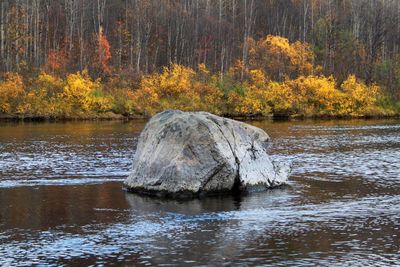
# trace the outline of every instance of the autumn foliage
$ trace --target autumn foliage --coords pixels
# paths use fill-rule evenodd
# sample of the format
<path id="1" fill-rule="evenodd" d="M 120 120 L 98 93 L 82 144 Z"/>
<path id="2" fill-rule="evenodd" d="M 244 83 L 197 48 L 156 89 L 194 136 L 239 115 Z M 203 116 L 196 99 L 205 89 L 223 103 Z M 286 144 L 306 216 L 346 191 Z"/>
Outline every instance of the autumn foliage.
<path id="1" fill-rule="evenodd" d="M 216 113 L 220 113 L 220 104 L 222 96 L 222 92 L 217 88 L 213 77 L 209 76 L 209 72 L 204 65 L 199 65 L 199 73 L 196 73 L 193 69 L 179 65 L 173 65 L 171 69 L 165 68 L 162 73 L 145 76 L 141 81 L 138 89 L 132 93 L 132 99 L 136 106 L 137 110 L 147 115 L 151 115 L 157 112 L 168 108 L 186 110 L 207 110 Z"/>
<path id="2" fill-rule="evenodd" d="M 101 71 L 106 74 L 110 74 L 111 72 L 109 65 L 109 62 L 111 58 L 110 45 L 105 35 L 104 35 L 102 27 L 100 27 L 99 33 L 97 36 L 97 61 L 99 61 L 95 63 L 99 64 L 99 66 Z"/>
<path id="3" fill-rule="evenodd" d="M 62 50 L 50 50 L 48 54 L 47 60 L 48 68 L 52 71 L 58 71 L 65 68 L 65 67 L 67 63 L 67 56 L 65 50 L 61 49 Z"/>
<path id="4" fill-rule="evenodd" d="M 291 43 L 285 38 L 270 35 L 262 39 L 249 41 L 249 61 L 247 65 L 240 60 L 224 73 L 213 73 L 203 63 L 194 68 L 173 64 L 169 67 L 164 67 L 162 71 L 143 76 L 137 81 L 117 80 L 119 78 L 93 79 L 86 70 L 61 77 L 43 71 L 34 78 L 22 78 L 18 73 L 7 73 L 0 81 L 0 114 L 8 114 L 24 117 L 53 117 L 58 118 L 103 116 L 109 114 L 120 114 L 126 116 L 136 114 L 149 116 L 166 109 L 179 109 L 187 111 L 207 111 L 218 114 L 236 116 L 272 115 L 277 116 L 348 116 L 393 115 L 400 111 L 393 105 L 389 105 L 382 88 L 373 83 L 367 84 L 351 74 L 340 84 L 333 76 L 325 76 L 318 72 L 319 67 L 313 65 L 313 52 L 308 44 L 297 42 Z M 107 63 L 110 58 L 108 42 L 100 31 L 99 44 L 99 65 L 104 72 L 110 72 Z M 55 58 L 50 63 L 54 71 L 60 65 Z"/>
<path id="5" fill-rule="evenodd" d="M 13 73 L 7 74 L 4 80 L 0 82 L 0 113 L 18 115 L 24 117 L 56 117 L 60 118 L 73 117 L 82 117 L 93 116 L 105 113 L 111 111 L 113 103 L 113 99 L 111 95 L 104 93 L 103 86 L 99 80 L 92 80 L 89 76 L 86 71 L 69 74 L 65 79 L 43 72 L 38 75 L 35 79 L 24 82 L 20 75 Z"/>
<path id="6" fill-rule="evenodd" d="M 15 73 L 6 73 L 4 79 L 0 83 L 0 113 L 10 114 L 19 112 L 20 107 L 25 95 L 25 89 L 22 78 L 21 76 Z"/>
<path id="7" fill-rule="evenodd" d="M 314 56 L 310 46 L 306 43 L 301 43 L 299 40 L 291 44 L 288 39 L 278 36 L 267 35 L 268 36 L 257 41 L 250 39 L 249 42 L 249 53 L 250 57 L 249 64 L 251 69 L 258 69 L 264 71 L 272 79 L 281 81 L 289 78 L 293 78 L 298 76 L 311 74 L 313 67 L 312 63 Z"/>

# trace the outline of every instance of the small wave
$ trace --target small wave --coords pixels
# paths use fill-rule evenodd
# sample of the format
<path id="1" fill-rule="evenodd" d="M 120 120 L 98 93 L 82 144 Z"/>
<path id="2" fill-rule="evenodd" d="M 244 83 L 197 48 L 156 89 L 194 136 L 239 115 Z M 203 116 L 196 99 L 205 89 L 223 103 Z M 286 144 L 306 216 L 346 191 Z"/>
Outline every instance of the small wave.
<path id="1" fill-rule="evenodd" d="M 126 178 L 109 178 L 105 179 L 93 178 L 83 178 L 81 179 L 65 179 L 49 180 L 45 179 L 23 180 L 8 180 L 0 181 L 0 188 L 10 188 L 30 186 L 30 187 L 37 186 L 61 186 L 89 184 L 96 184 L 110 182 L 122 182 Z"/>
<path id="2" fill-rule="evenodd" d="M 332 126 L 326 125 L 296 125 L 291 128 L 294 130 L 298 130 L 325 131 L 341 131 L 362 130 L 377 130 L 396 129 L 400 129 L 400 125 L 396 124 L 390 125 L 392 124 L 389 124 L 385 125 L 330 125 Z"/>

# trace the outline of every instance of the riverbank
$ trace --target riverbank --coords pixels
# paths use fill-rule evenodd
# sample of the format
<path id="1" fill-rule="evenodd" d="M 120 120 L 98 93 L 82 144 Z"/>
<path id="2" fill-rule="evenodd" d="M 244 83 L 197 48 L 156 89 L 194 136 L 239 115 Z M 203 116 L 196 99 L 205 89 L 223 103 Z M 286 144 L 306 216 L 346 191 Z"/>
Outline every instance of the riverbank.
<path id="1" fill-rule="evenodd" d="M 29 122 L 53 122 L 76 121 L 122 121 L 143 120 L 147 120 L 151 118 L 151 116 L 139 115 L 124 115 L 112 113 L 108 113 L 104 114 L 101 114 L 86 116 L 54 117 L 50 116 L 47 117 L 43 116 L 26 116 L 12 115 L 0 114 L 0 122 L 18 122 L 22 121 Z M 222 114 L 221 116 L 232 119 L 239 120 L 252 120 L 257 121 L 261 120 L 280 121 L 290 121 L 313 120 L 351 120 L 358 119 L 362 120 L 381 119 L 400 119 L 400 114 L 382 115 L 366 115 L 362 116 L 340 115 L 331 116 L 325 115 L 303 116 L 305 115 L 280 116 L 268 115 L 270 116 L 254 115 L 240 115 Z"/>

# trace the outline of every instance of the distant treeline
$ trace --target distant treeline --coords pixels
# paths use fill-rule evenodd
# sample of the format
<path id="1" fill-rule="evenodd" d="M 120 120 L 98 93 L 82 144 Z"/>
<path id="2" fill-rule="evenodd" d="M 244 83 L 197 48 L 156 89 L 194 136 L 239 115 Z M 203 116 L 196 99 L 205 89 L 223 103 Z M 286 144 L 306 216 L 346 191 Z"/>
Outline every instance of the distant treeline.
<path id="1" fill-rule="evenodd" d="M 55 116 L 102 112 L 151 114 L 160 109 L 177 106 L 189 109 L 208 109 L 223 114 L 376 114 L 390 114 L 398 112 L 397 102 L 400 98 L 400 1 L 396 0 L 124 0 L 31 0 L 1 0 L 0 5 L 0 101 L 0 114 L 51 114 Z M 61 107 L 63 103 L 84 97 L 76 95 L 66 100 L 72 80 L 88 81 L 82 87 L 90 87 L 90 104 Z M 351 101 L 342 94 L 349 94 L 348 83 L 357 84 L 374 102 L 356 110 L 342 104 Z M 185 78 L 175 74 L 178 69 L 183 73 L 190 72 L 188 88 L 178 93 L 163 85 L 162 81 Z M 320 104 L 328 99 L 321 93 L 317 95 L 313 90 L 321 90 L 326 83 L 338 93 L 333 100 L 343 103 Z M 299 99 L 302 86 L 309 88 L 315 86 L 306 94 L 315 94 L 320 98 L 307 102 Z M 59 99 L 61 106 L 48 103 L 48 110 L 33 107 L 39 100 Z M 186 91 L 200 85 L 204 86 L 198 92 L 199 96 L 183 100 Z M 11 84 L 19 84 L 23 90 L 10 93 Z M 54 79 L 56 85 L 50 86 L 46 81 L 41 88 L 42 80 Z M 218 104 L 203 97 L 207 92 Z M 77 86 L 77 92 L 84 94 L 85 90 Z M 193 105 L 194 98 L 204 102 Z M 42 89 L 46 91 L 46 96 L 39 97 Z M 329 89 L 326 94 L 335 95 Z M 154 98 L 145 97 L 146 92 Z M 149 84 L 149 80 L 158 81 Z"/>

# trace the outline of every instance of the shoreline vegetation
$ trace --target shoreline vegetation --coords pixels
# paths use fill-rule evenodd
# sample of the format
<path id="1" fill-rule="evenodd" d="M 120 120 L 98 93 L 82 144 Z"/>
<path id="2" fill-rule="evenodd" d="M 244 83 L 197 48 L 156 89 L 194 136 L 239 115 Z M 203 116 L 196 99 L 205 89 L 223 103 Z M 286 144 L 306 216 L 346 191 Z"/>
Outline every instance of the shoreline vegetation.
<path id="1" fill-rule="evenodd" d="M 151 118 L 151 116 L 125 116 L 117 114 L 112 113 L 100 116 L 76 117 L 52 117 L 34 116 L 28 117 L 14 116 L 0 115 L 0 122 L 46 122 L 69 122 L 100 121 L 122 121 L 147 120 Z M 278 117 L 274 116 L 237 116 L 223 115 L 220 116 L 227 118 L 242 121 L 260 121 L 264 120 L 277 121 L 291 121 L 314 120 L 318 121 L 341 120 L 391 120 L 400 119 L 400 115 L 397 114 L 393 115 L 379 115 L 357 116 L 286 116 L 282 116 Z"/>
<path id="2" fill-rule="evenodd" d="M 341 82 L 331 75 L 324 75 L 322 67 L 314 64 L 315 55 L 309 43 L 297 41 L 291 44 L 287 38 L 269 35 L 258 40 L 248 39 L 249 48 L 248 65 L 239 60 L 225 72 L 211 72 L 205 64 L 199 64 L 196 69 L 174 63 L 158 72 L 131 79 L 107 73 L 94 79 L 87 70 L 63 75 L 54 69 L 43 69 L 34 75 L 23 75 L 17 72 L 8 72 L 0 77 L 0 120 L 75 120 L 147 118 L 165 109 L 179 109 L 185 111 L 205 111 L 228 117 L 257 118 L 379 118 L 398 117 L 400 113 L 400 103 L 386 93 L 385 88 L 375 83 L 366 83 L 351 73 Z"/>
<path id="3" fill-rule="evenodd" d="M 8 115 L 0 114 L 0 122 L 57 122 L 102 121 L 122 121 L 145 120 L 149 119 L 153 116 L 137 115 L 132 115 L 126 116 L 110 112 L 110 113 L 89 116 L 69 117 L 62 117 L 28 116 Z M 374 115 L 355 116 L 347 115 L 338 116 L 328 115 L 299 116 L 279 116 L 267 115 L 269 116 L 261 115 L 239 115 L 219 114 L 223 117 L 237 120 L 250 121 L 260 121 L 264 120 L 277 121 L 291 121 L 314 120 L 320 120 L 324 121 L 335 120 L 366 120 L 383 119 L 381 120 L 390 119 L 400 119 L 400 114 Z"/>
<path id="4" fill-rule="evenodd" d="M 124 115 L 111 112 L 107 113 L 80 116 L 59 117 L 47 116 L 27 116 L 4 114 L 0 114 L 0 122 L 61 122 L 106 121 L 122 121 L 145 120 L 151 119 L 152 115 Z M 263 120 L 278 121 L 291 121 L 314 120 L 320 120 L 324 121 L 335 120 L 354 120 L 395 119 L 400 119 L 400 114 L 394 113 L 396 114 L 373 115 L 369 114 L 360 116 L 344 115 L 311 115 L 307 116 L 301 115 L 284 115 L 280 116 L 268 115 L 241 115 L 219 114 L 223 117 L 237 120 L 250 121 L 259 121 Z"/>

